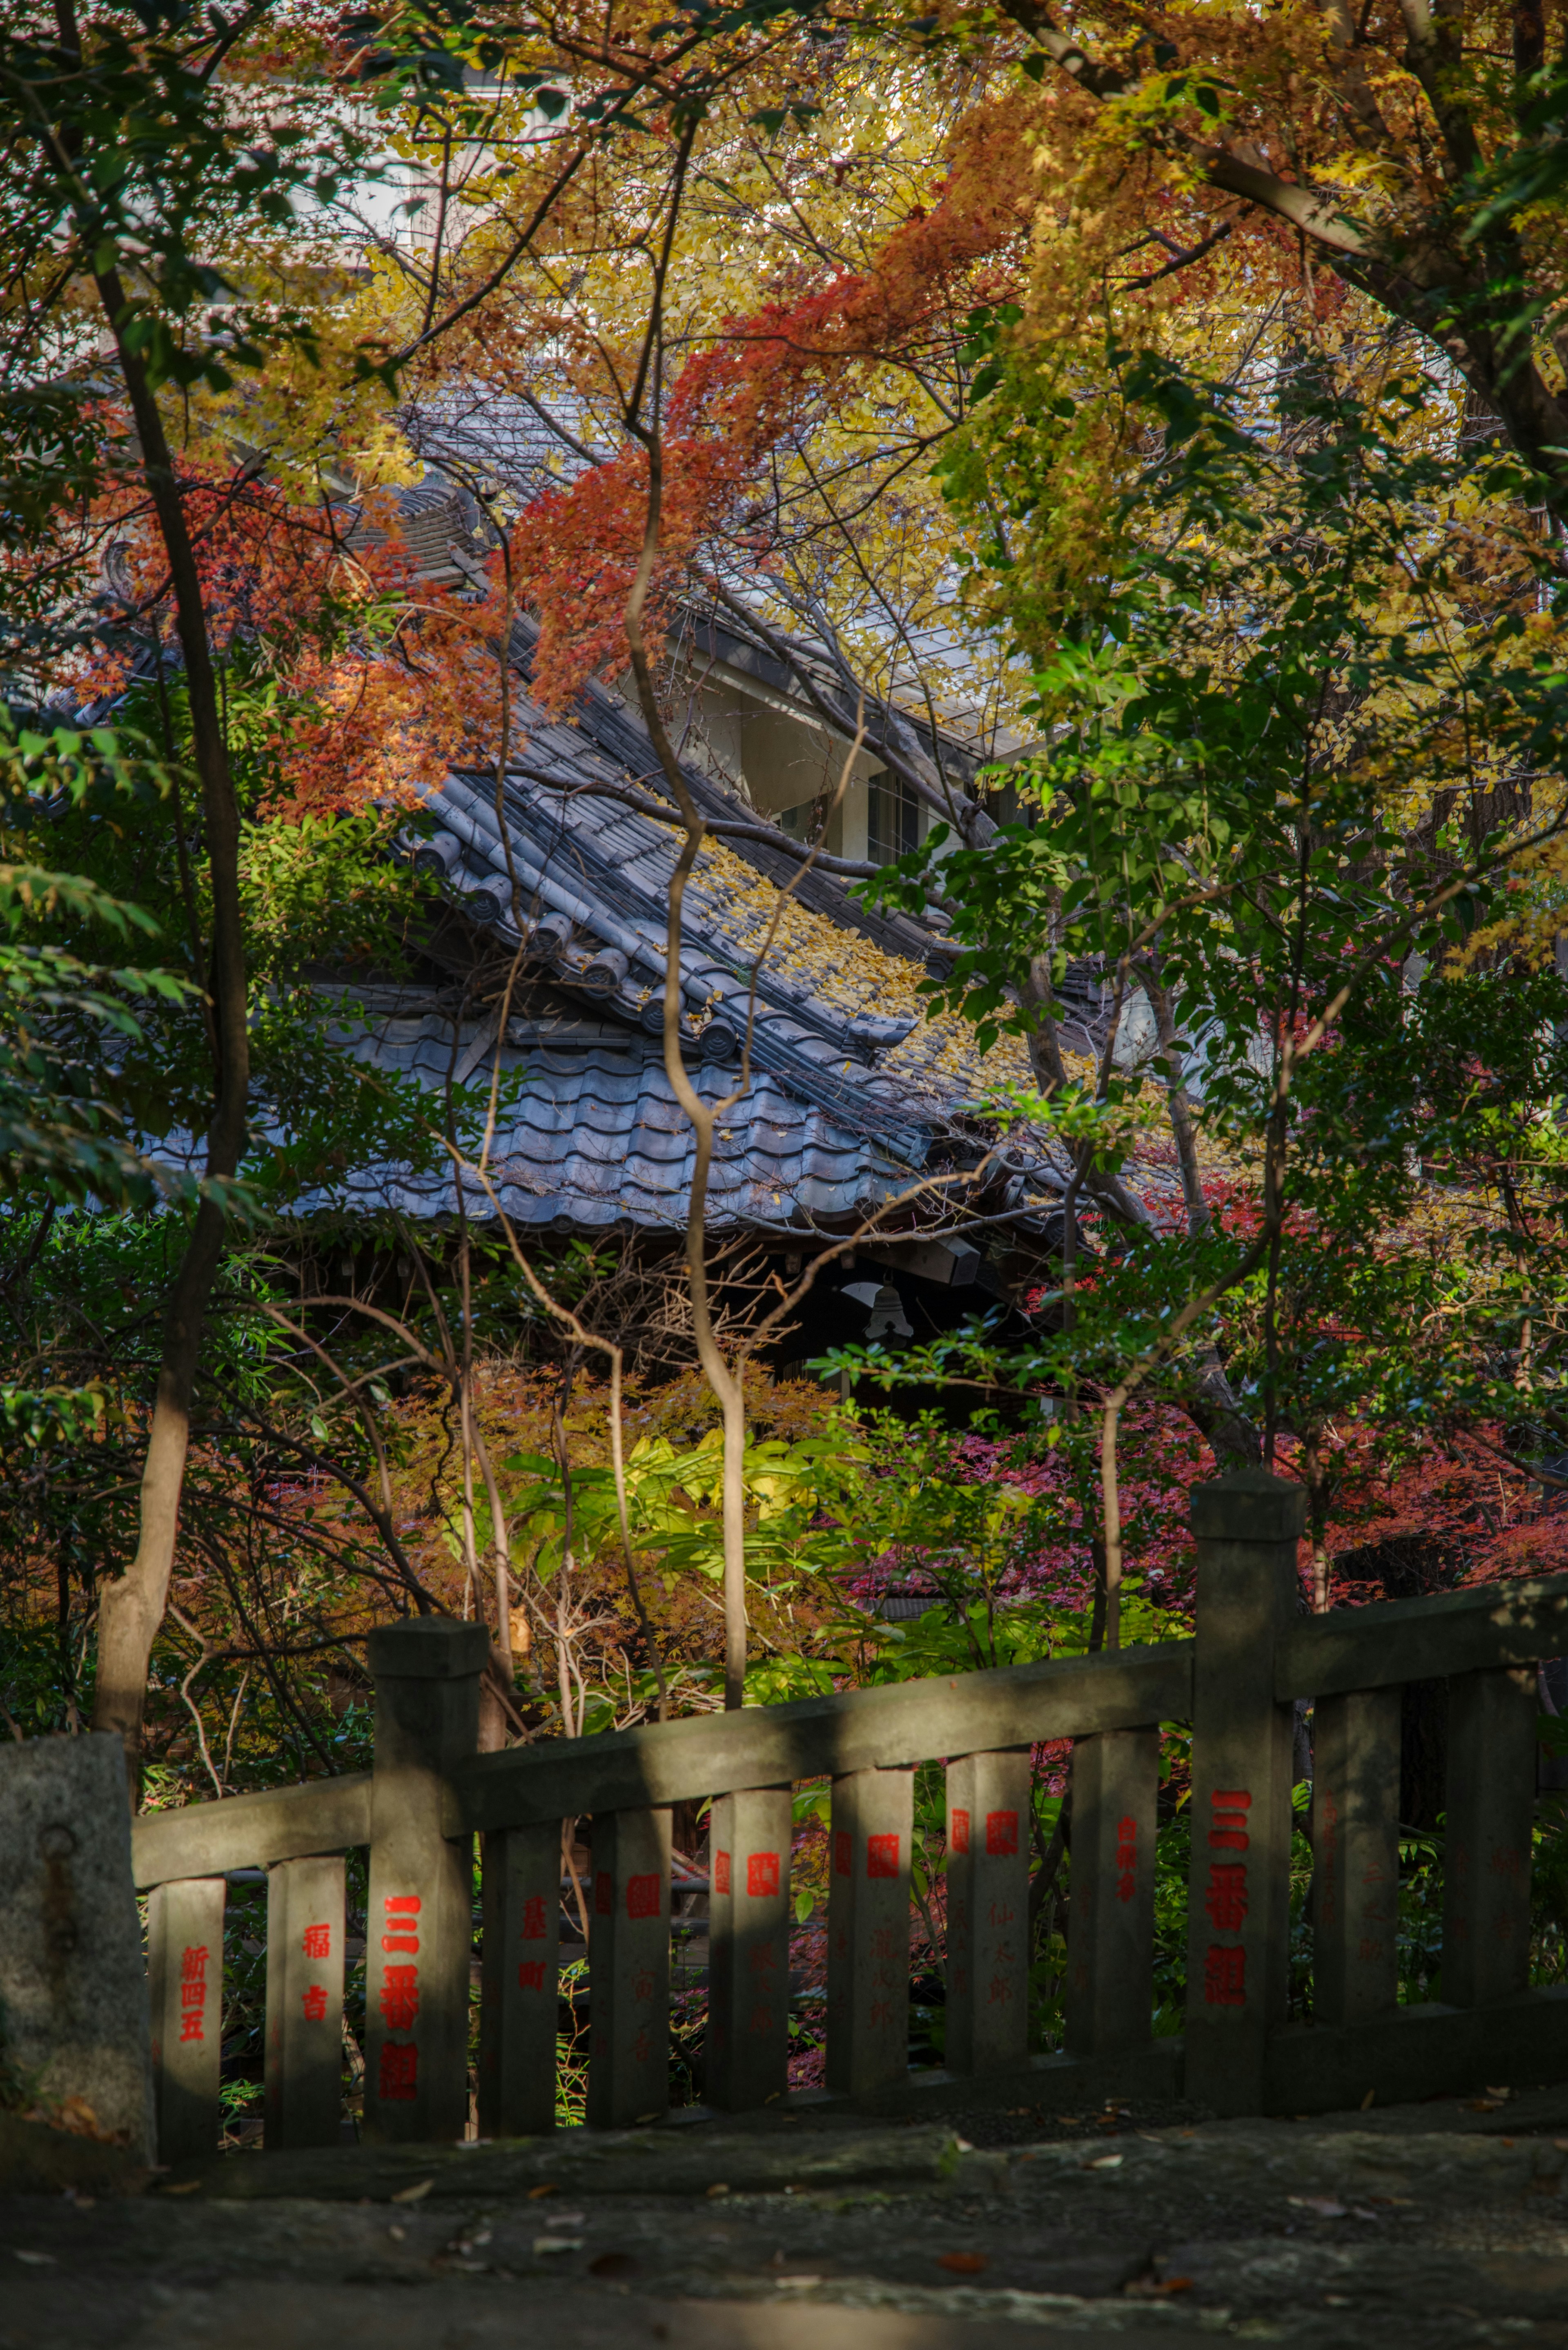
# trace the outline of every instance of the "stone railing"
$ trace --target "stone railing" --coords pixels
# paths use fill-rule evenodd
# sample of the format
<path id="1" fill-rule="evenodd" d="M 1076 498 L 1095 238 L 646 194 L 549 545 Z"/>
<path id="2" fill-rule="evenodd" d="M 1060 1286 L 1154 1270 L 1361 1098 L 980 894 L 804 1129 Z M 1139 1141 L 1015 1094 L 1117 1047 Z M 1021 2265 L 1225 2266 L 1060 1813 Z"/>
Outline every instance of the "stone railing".
<path id="1" fill-rule="evenodd" d="M 335 2144 L 339 2131 L 346 1849 L 369 1846 L 364 2133 L 380 2141 L 457 2139 L 467 2125 L 472 1837 L 483 1839 L 479 2129 L 486 2137 L 548 2130 L 556 2111 L 562 1819 L 592 1816 L 588 2124 L 617 2126 L 659 2116 L 668 2104 L 672 1804 L 711 1798 L 706 2104 L 738 2112 L 787 2100 L 792 1787 L 830 1778 L 826 2092 L 860 2109 L 935 2111 L 945 2099 L 1181 2095 L 1223 2114 L 1315 2111 L 1492 2081 L 1542 2082 L 1568 2074 L 1568 1994 L 1529 1991 L 1530 1875 L 1538 1756 L 1537 1661 L 1568 1650 L 1568 1579 L 1499 1586 L 1309 1619 L 1299 1613 L 1300 1488 L 1251 1471 L 1194 1491 L 1199 1636 L 1155 1647 L 887 1687 L 487 1755 L 475 1753 L 483 1628 L 429 1617 L 378 1630 L 369 1643 L 377 1699 L 371 1773 L 141 1817 L 133 1833 L 136 1881 L 151 1889 L 150 1953 L 161 2157 L 209 2154 L 217 2144 L 225 1871 L 268 1869 L 265 2139 L 269 2147 Z M 1441 1677 L 1450 1684 L 1442 2005 L 1399 2006 L 1397 1965 L 1400 1685 Z M 1026 2053 L 1031 1746 L 1073 1740 L 1072 1871 L 1064 2054 Z M 907 2051 L 914 1766 L 946 1762 L 948 1945 L 945 2067 L 911 2073 Z M 1182 2038 L 1150 2036 L 1160 1724 L 1193 1726 L 1188 2002 Z M 1294 1700 L 1314 1700 L 1314 2021 L 1286 2024 Z"/>

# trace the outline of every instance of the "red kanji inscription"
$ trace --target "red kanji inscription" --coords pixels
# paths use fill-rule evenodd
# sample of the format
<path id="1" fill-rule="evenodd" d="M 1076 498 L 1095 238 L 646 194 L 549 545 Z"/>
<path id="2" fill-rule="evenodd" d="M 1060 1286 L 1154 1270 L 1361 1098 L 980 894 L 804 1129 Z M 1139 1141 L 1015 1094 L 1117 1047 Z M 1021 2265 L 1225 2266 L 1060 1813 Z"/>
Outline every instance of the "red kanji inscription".
<path id="1" fill-rule="evenodd" d="M 545 1987 L 545 1963 L 541 1960 L 520 1961 L 518 1968 L 518 1987 L 523 1990 L 539 1991 Z"/>
<path id="2" fill-rule="evenodd" d="M 874 1878 L 896 1878 L 899 1873 L 899 1836 L 896 1834 L 870 1835 L 867 1839 L 867 1877 Z"/>
<path id="3" fill-rule="evenodd" d="M 319 1960 L 328 1959 L 330 1955 L 331 1930 L 328 1923 L 318 1923 L 306 1926 L 302 1937 L 302 1954 L 307 1958 Z"/>
<path id="4" fill-rule="evenodd" d="M 313 1984 L 306 1987 L 302 1994 L 302 2006 L 306 2021 L 321 2022 L 326 2018 L 327 2011 L 327 1993 L 324 1985 Z"/>
<path id="5" fill-rule="evenodd" d="M 525 1897 L 520 1939 L 527 1940 L 546 1939 L 547 1929 L 545 1897 L 542 1895 Z"/>
<path id="6" fill-rule="evenodd" d="M 383 2043 L 379 2056 L 378 2085 L 379 2097 L 388 2101 L 412 2101 L 417 2095 L 418 2048 L 414 2043 Z"/>
<path id="7" fill-rule="evenodd" d="M 1211 1863 L 1204 1907 L 1216 1930 L 1222 1933 L 1233 1933 L 1241 1930 L 1248 1913 L 1247 1870 L 1245 1863 Z"/>
<path id="8" fill-rule="evenodd" d="M 381 1939 L 382 1950 L 418 1953 L 418 1921 L 421 1905 L 421 1898 L 416 1896 L 387 1897 L 384 1905 L 384 1922 L 387 1929 Z"/>
<path id="9" fill-rule="evenodd" d="M 412 2030 L 419 2008 L 418 1970 L 410 1965 L 388 1966 L 384 1970 L 379 2004 L 389 2031 Z"/>
<path id="10" fill-rule="evenodd" d="M 1208 1840 L 1210 1846 L 1242 1850 L 1248 1849 L 1247 1817 L 1252 1800 L 1250 1791 L 1216 1791 L 1210 1798 L 1212 1817 Z"/>
<path id="11" fill-rule="evenodd" d="M 834 1834 L 834 1874 L 846 1877 L 852 1876 L 852 1839 L 848 1831 L 839 1830 Z"/>
<path id="12" fill-rule="evenodd" d="M 713 1872 L 713 1892 L 722 1895 L 730 1894 L 732 1887 L 731 1866 L 731 1854 L 721 1849 L 714 1856 Z"/>
<path id="13" fill-rule="evenodd" d="M 181 2009 L 179 2033 L 180 2040 L 197 2040 L 207 2043 L 207 2023 L 202 2012 L 207 2005 L 207 1942 L 188 1943 L 179 1958 L 179 2002 Z"/>
<path id="14" fill-rule="evenodd" d="M 628 1878 L 627 1887 L 627 1912 L 629 1918 L 656 1918 L 661 1910 L 661 1878 L 659 1873 L 631 1875 Z"/>
<path id="15" fill-rule="evenodd" d="M 1018 1850 L 1018 1814 L 1016 1811 L 998 1810 L 986 1814 L 986 1852 L 989 1856 L 1002 1856 L 1015 1855 Z"/>
<path id="16" fill-rule="evenodd" d="M 1116 1898 L 1123 1902 L 1131 1901 L 1136 1891 L 1137 1840 L 1137 1820 L 1128 1814 L 1117 1822 L 1117 1843 L 1116 1848 Z"/>
<path id="17" fill-rule="evenodd" d="M 1210 1945 L 1206 1952 L 1204 1983 L 1207 2004 L 1241 2006 L 1245 2004 L 1245 1947 L 1241 1945 L 1230 1946 Z"/>
<path id="18" fill-rule="evenodd" d="M 950 1817 L 950 1841 L 953 1851 L 961 1855 L 969 1853 L 971 1818 L 969 1810 L 961 1808 L 953 1808 Z"/>
<path id="19" fill-rule="evenodd" d="M 780 1856 L 775 1851 L 751 1854 L 747 1860 L 747 1894 L 753 1897 L 765 1897 L 778 1894 L 780 1884 Z"/>

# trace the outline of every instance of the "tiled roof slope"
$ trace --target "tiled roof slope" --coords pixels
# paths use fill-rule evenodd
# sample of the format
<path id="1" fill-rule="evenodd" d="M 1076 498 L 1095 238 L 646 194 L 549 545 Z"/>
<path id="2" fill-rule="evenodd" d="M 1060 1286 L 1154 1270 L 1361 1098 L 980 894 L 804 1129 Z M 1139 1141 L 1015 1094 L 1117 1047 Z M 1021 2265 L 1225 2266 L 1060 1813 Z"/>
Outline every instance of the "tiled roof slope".
<path id="1" fill-rule="evenodd" d="M 716 1102 L 735 1087 L 750 1017 L 752 1083 L 721 1128 L 708 1204 L 712 1229 L 841 1230 L 929 1175 L 976 1168 L 990 1142 L 975 1105 L 1006 1080 L 1029 1081 L 1023 1047 L 1009 1039 L 982 1059 L 966 1023 L 929 1014 L 919 983 L 947 967 L 941 938 L 917 921 L 864 907 L 834 875 L 805 872 L 785 841 L 709 835 L 687 889 L 679 972 L 667 972 L 667 893 L 682 837 L 675 827 L 615 797 L 617 788 L 670 804 L 652 744 L 638 717 L 596 680 L 561 720 L 520 695 L 514 710 L 516 752 L 497 806 L 493 775 L 454 772 L 429 799 L 431 828 L 410 841 L 417 864 L 437 872 L 453 906 L 497 949 L 492 968 L 504 971 L 521 945 L 527 983 L 500 1043 L 472 994 L 455 1003 L 440 990 L 385 1001 L 351 1036 L 351 1049 L 437 1087 L 448 1079 L 522 1071 L 518 1110 L 497 1135 L 489 1170 L 504 1209 L 521 1223 L 558 1229 L 679 1228 L 688 1213 L 694 1143 L 661 1066 L 662 997 L 670 976 L 680 989 L 684 1058 L 704 1097 Z M 1052 1208 L 1067 1171 L 1048 1134 L 1010 1142 L 1002 1168 L 988 1168 L 982 1208 L 1026 1218 Z M 451 1211 L 452 1186 L 387 1168 L 365 1182 L 365 1199 L 419 1213 Z M 759 826 L 757 815 L 695 766 L 682 766 L 688 791 L 709 820 Z M 951 1190 L 895 1214 L 888 1229 L 943 1221 L 959 1202 Z M 535 638 L 524 621 L 513 639 L 514 663 L 525 678 Z M 487 1194 L 470 1178 L 469 1211 L 491 1213 Z M 1168 1179 L 1147 1167 L 1139 1188 L 1160 1190 Z"/>
<path id="2" fill-rule="evenodd" d="M 437 872 L 453 906 L 497 949 L 490 968 L 503 972 L 521 944 L 526 981 L 499 1045 L 493 1012 L 460 989 L 385 993 L 345 1035 L 351 1050 L 437 1087 L 502 1071 L 524 1073 L 518 1109 L 497 1136 L 490 1170 L 503 1206 L 521 1222 L 577 1228 L 680 1226 L 688 1209 L 693 1140 L 664 1074 L 660 1046 L 669 882 L 681 840 L 675 827 L 611 797 L 607 785 L 661 795 L 653 748 L 637 720 L 596 683 L 569 721 L 555 721 L 525 701 L 517 713 L 518 759 L 504 787 L 504 839 L 492 776 L 453 773 L 429 799 L 432 829 L 410 839 L 418 863 Z M 779 910 L 779 883 L 799 878 L 799 861 L 783 843 L 709 837 L 688 888 L 679 972 L 685 1060 L 705 1097 L 717 1101 L 736 1087 L 755 970 L 750 1086 L 721 1128 L 709 1205 L 714 1228 L 841 1229 L 929 1173 L 975 1167 L 988 1141 L 968 1109 L 988 1078 L 963 1023 L 929 1019 L 918 984 L 943 959 L 940 939 L 906 917 L 884 918 L 858 904 L 834 878 L 811 872 Z M 986 1180 L 991 1211 L 1049 1206 L 1064 1178 L 1044 1140 Z M 364 1181 L 365 1200 L 426 1215 L 452 1208 L 452 1184 L 384 1168 Z M 694 769 L 688 786 L 710 817 L 755 823 L 754 814 Z M 897 1224 L 940 1220 L 947 1204 L 935 1194 Z M 471 1212 L 490 1213 L 483 1190 L 469 1181 Z"/>
<path id="3" fill-rule="evenodd" d="M 618 1024 L 566 1017 L 512 1021 L 499 1052 L 503 1076 L 524 1073 L 519 1114 L 502 1119 L 486 1171 L 502 1211 L 520 1226 L 560 1232 L 678 1229 L 685 1222 L 694 1166 L 693 1133 L 668 1087 L 659 1041 Z M 763 1075 L 719 1128 L 708 1193 L 710 1228 L 837 1229 L 906 1189 L 910 1176 L 866 1133 L 849 1129 Z M 458 1019 L 431 994 L 408 990 L 367 1004 L 347 1040 L 358 1056 L 413 1076 L 436 1091 L 452 1076 L 494 1066 L 493 1021 Z M 348 1203 L 423 1217 L 449 1212 L 456 1206 L 452 1178 L 413 1177 L 408 1169 L 382 1167 L 348 1180 Z M 734 1073 L 712 1062 L 697 1062 L 691 1072 L 700 1094 L 716 1103 L 732 1087 Z M 494 1213 L 490 1195 L 474 1175 L 462 1177 L 467 1211 L 481 1221 Z"/>

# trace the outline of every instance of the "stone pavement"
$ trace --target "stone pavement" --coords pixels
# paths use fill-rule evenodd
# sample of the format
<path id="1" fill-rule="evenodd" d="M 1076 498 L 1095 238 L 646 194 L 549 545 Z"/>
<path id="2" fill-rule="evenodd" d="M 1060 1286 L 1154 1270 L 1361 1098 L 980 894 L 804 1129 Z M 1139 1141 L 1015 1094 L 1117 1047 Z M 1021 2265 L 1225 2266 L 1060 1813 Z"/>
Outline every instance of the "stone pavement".
<path id="1" fill-rule="evenodd" d="M 1179 2350 L 1188 2338 L 1275 2342 L 1306 2350 L 1438 2350 L 1484 2343 L 1568 2347 L 1568 2092 L 1559 2090 L 1293 2122 L 1207 2123 L 1119 2109 L 1106 2116 L 969 2116 L 972 2144 L 930 2126 L 851 2125 L 809 2115 L 744 2128 L 717 2121 L 501 2145 L 231 2156 L 221 2165 L 165 2174 L 137 2193 L 12 2192 L 0 2200 L 0 2350 L 518 2350 L 544 2340 L 562 2350 L 1085 2350 L 1110 2336 L 1122 2350 Z M 0 2184 L 17 2185 L 26 2158 L 13 2127 L 0 2137 Z"/>

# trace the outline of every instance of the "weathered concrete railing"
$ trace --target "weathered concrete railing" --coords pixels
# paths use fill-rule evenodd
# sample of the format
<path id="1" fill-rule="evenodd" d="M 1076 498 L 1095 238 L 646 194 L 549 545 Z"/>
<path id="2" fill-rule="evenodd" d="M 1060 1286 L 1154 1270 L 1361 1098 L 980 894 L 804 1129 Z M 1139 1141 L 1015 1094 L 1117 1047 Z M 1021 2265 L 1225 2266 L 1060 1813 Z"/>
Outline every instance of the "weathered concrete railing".
<path id="1" fill-rule="evenodd" d="M 668 2099 L 671 1804 L 711 1797 L 707 2103 L 732 2111 L 786 2097 L 792 1787 L 800 1780 L 831 1778 L 826 2094 L 870 2107 L 1021 2090 L 1183 2095 L 1223 2113 L 1310 2110 L 1498 2078 L 1543 2080 L 1568 2074 L 1568 1995 L 1528 1993 L 1530 1868 L 1537 1749 L 1535 1661 L 1568 1649 L 1568 1577 L 1301 1619 L 1296 1567 L 1301 1489 L 1251 1471 L 1194 1492 L 1199 1638 L 1159 1647 L 888 1687 L 480 1757 L 475 1751 L 483 1629 L 427 1617 L 376 1631 L 369 1645 L 378 1697 L 373 1773 L 142 1818 L 133 1836 L 138 1883 L 151 1887 L 152 2002 L 162 2158 L 212 2150 L 218 2130 L 223 1870 L 269 1866 L 265 2137 L 269 2147 L 332 2143 L 338 2129 L 346 1847 L 369 1845 L 365 2133 L 386 2141 L 458 2137 L 465 2127 L 472 1835 L 483 1837 L 479 2122 L 485 2136 L 547 2130 L 555 2118 L 562 1818 L 593 1816 L 588 2122 L 618 2126 L 660 2114 Z M 1399 1685 L 1445 1676 L 1451 1684 L 1443 2006 L 1399 2008 L 1396 1967 Z M 1026 2054 L 1030 1746 L 1068 1737 L 1075 1742 L 1065 2054 Z M 947 1762 L 947 2067 L 912 2075 L 907 2062 L 914 1765 Z M 1160 1723 L 1194 1726 L 1186 2038 L 1151 2038 L 1155 1836 Z M 1315 1698 L 1315 2022 L 1285 2025 L 1293 1700 Z"/>

